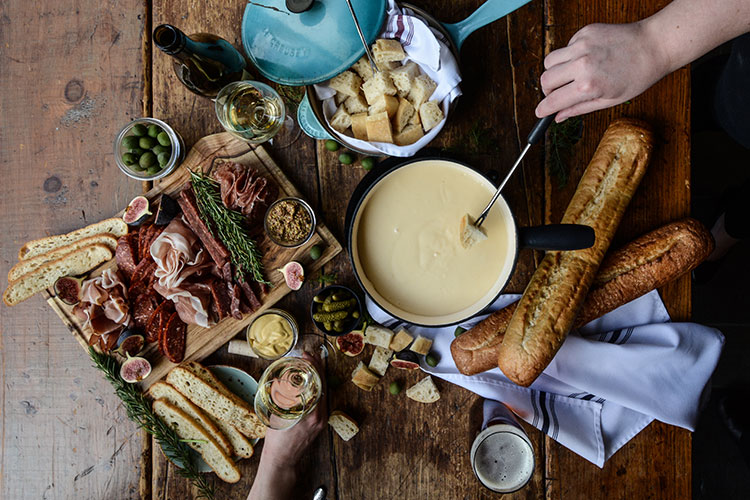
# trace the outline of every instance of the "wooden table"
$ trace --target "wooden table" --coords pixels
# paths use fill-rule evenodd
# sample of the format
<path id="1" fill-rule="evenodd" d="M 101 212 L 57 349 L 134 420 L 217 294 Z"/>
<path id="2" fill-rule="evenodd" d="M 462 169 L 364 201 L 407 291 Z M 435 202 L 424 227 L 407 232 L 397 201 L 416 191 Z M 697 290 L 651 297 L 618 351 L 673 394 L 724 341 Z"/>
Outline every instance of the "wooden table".
<path id="1" fill-rule="evenodd" d="M 189 146 L 202 136 L 220 130 L 210 102 L 186 91 L 174 76 L 169 58 L 151 47 L 150 32 L 157 23 L 171 22 L 189 33 L 203 31 L 218 34 L 238 46 L 244 1 L 194 2 L 171 0 L 43 0 L 31 10 L 27 1 L 13 0 L 0 3 L 0 89 L 0 161 L 2 165 L 2 273 L 14 262 L 17 249 L 26 240 L 73 229 L 117 212 L 143 187 L 118 172 L 111 153 L 114 134 L 127 121 L 142 114 L 164 119 L 180 132 Z M 40 296 L 11 309 L 3 307 L 0 320 L 2 377 L 2 498 L 192 498 L 194 493 L 126 417 L 117 398 Z M 330 498 L 351 499 L 493 498 L 473 477 L 468 458 L 470 444 L 481 421 L 481 399 L 462 389 L 438 381 L 443 397 L 436 405 L 421 405 L 387 394 L 387 383 L 398 374 L 391 372 L 375 391 L 366 394 L 348 383 L 329 391 L 329 409 L 344 408 L 362 422 L 362 432 L 348 444 L 327 431 L 317 440 L 300 467 L 303 472 L 296 498 L 309 498 L 313 487 L 326 484 Z M 542 96 L 538 82 L 544 54 L 566 43 L 576 30 L 591 22 L 630 22 L 652 14 L 668 1 L 534 0 L 529 5 L 474 34 L 462 48 L 463 92 L 459 107 L 433 146 L 446 148 L 486 172 L 505 173 L 534 122 L 533 109 Z M 618 233 L 616 244 L 661 224 L 688 214 L 690 197 L 689 158 L 690 139 L 689 72 L 682 68 L 630 103 L 585 117 L 583 136 L 570 158 L 571 180 L 563 188 L 547 172 L 543 148 L 533 149 L 505 192 L 522 225 L 557 222 L 606 125 L 617 115 L 641 117 L 654 124 L 659 142 L 653 161 Z M 537 466 L 532 482 L 513 498 L 691 498 L 691 445 L 688 431 L 655 422 L 628 443 L 601 470 L 527 426 L 535 446 Z M 269 151 L 341 241 L 344 236 L 343 221 L 348 195 L 365 172 L 359 167 L 338 165 L 337 155 L 304 136 L 291 147 Z M 441 20 L 451 22 L 465 18 L 482 0 L 413 0 Z M 686 277 L 660 291 L 675 320 L 690 316 L 690 283 Z M 220 498 L 244 498 L 251 485 L 259 455 L 243 463 L 243 480 L 235 486 L 219 485 Z M 509 290 L 521 292 L 541 255 L 524 252 Z M 309 285 L 279 304 L 303 318 L 314 287 Z M 258 376 L 264 365 L 228 355 L 223 347 L 207 362 L 233 364 Z M 338 273 L 340 282 L 354 283 L 347 258 L 343 253 L 325 271 Z M 355 360 L 330 360 L 326 373 L 347 379 Z"/>

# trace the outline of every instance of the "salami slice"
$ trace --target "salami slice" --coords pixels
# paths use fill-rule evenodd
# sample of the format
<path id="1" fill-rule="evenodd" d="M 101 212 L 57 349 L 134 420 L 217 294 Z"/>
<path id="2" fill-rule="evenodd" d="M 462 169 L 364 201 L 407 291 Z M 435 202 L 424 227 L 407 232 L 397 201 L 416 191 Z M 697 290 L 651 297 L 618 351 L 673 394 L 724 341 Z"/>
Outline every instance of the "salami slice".
<path id="1" fill-rule="evenodd" d="M 184 359 L 186 344 L 187 325 L 181 320 L 175 311 L 170 317 L 163 331 L 163 346 L 164 354 L 172 363 L 180 363 Z"/>
<path id="2" fill-rule="evenodd" d="M 141 329 L 145 329 L 147 326 L 150 318 L 161 302 L 160 298 L 154 291 L 150 290 L 137 296 L 133 304 L 133 320 L 136 326 Z"/>
<path id="3" fill-rule="evenodd" d="M 115 256 L 118 269 L 124 274 L 129 282 L 136 268 L 138 256 L 136 246 L 135 250 L 132 246 L 132 238 L 128 235 L 124 235 L 117 240 L 117 248 L 116 246 Z"/>
<path id="4" fill-rule="evenodd" d="M 166 300 L 159 304 L 159 305 L 153 312 L 149 318 L 146 327 L 146 342 L 157 342 L 159 339 L 159 334 L 164 324 L 165 326 L 169 317 L 174 311 L 173 302 Z"/>

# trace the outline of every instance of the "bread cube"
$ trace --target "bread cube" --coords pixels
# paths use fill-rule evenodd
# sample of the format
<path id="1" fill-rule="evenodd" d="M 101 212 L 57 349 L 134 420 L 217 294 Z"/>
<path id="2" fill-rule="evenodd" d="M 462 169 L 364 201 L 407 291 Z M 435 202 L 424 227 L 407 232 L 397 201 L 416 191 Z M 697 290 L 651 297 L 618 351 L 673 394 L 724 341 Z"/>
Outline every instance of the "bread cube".
<path id="1" fill-rule="evenodd" d="M 392 80 L 397 89 L 397 92 L 400 97 L 407 97 L 415 80 L 420 74 L 420 70 L 418 65 L 412 61 L 409 61 L 408 63 L 400 67 L 394 69 L 390 72 Z"/>
<path id="2" fill-rule="evenodd" d="M 331 412 L 328 421 L 329 424 L 334 430 L 344 441 L 348 441 L 359 432 L 359 428 L 355 420 L 341 411 L 338 410 Z"/>
<path id="3" fill-rule="evenodd" d="M 414 338 L 411 334 L 408 333 L 405 329 L 401 329 L 393 338 L 389 346 L 389 349 L 396 352 L 401 351 L 410 345 Z"/>
<path id="4" fill-rule="evenodd" d="M 330 125 L 336 130 L 343 133 L 351 126 L 351 116 L 347 112 L 344 105 L 341 105 L 336 112 L 330 119 Z"/>
<path id="5" fill-rule="evenodd" d="M 398 106 L 393 122 L 394 128 L 397 133 L 400 133 L 409 122 L 409 121 L 416 112 L 415 109 L 409 101 L 403 98 L 399 98 L 398 102 Z"/>
<path id="6" fill-rule="evenodd" d="M 412 124 L 406 126 L 401 133 L 397 134 L 394 138 L 394 143 L 399 146 L 404 146 L 412 144 L 416 142 L 425 135 L 421 126 Z"/>
<path id="7" fill-rule="evenodd" d="M 419 109 L 422 103 L 427 102 L 437 87 L 437 84 L 428 76 L 424 74 L 421 74 L 415 78 L 409 93 L 408 97 L 416 109 Z"/>
<path id="8" fill-rule="evenodd" d="M 356 139 L 364 140 L 368 140 L 366 121 L 368 114 L 365 112 L 351 115 L 351 125 L 353 134 Z"/>
<path id="9" fill-rule="evenodd" d="M 358 95 L 360 91 L 360 87 L 362 84 L 362 80 L 356 73 L 347 70 L 329 80 L 328 86 L 340 93 L 350 97 L 353 97 Z"/>
<path id="10" fill-rule="evenodd" d="M 432 340 L 419 334 L 412 344 L 409 349 L 417 354 L 426 355 L 428 354 L 431 348 L 433 342 Z"/>
<path id="11" fill-rule="evenodd" d="M 397 68 L 401 67 L 401 63 L 399 62 L 379 62 L 378 64 L 377 62 L 378 69 L 381 71 L 385 70 L 390 71 Z"/>
<path id="12" fill-rule="evenodd" d="M 372 53 L 375 60 L 379 66 L 381 62 L 383 63 L 399 61 L 403 60 L 406 56 L 403 48 L 398 40 L 390 39 L 378 39 L 372 47 Z"/>
<path id="13" fill-rule="evenodd" d="M 408 123 L 410 125 L 419 125 L 421 129 L 421 122 L 418 110 L 415 109 L 415 112 L 409 120 Z"/>
<path id="14" fill-rule="evenodd" d="M 393 143 L 392 127 L 387 112 L 384 111 L 367 117 L 366 122 L 368 141 L 375 142 Z M 387 347 L 391 341 L 390 337 L 384 345 Z"/>
<path id="15" fill-rule="evenodd" d="M 438 105 L 437 101 L 429 101 L 422 104 L 419 109 L 420 118 L 424 130 L 428 131 L 437 125 L 443 120 L 444 116 L 442 111 Z"/>
<path id="16" fill-rule="evenodd" d="M 377 346 L 374 351 L 369 364 L 369 369 L 381 377 L 383 377 L 388 369 L 390 360 L 393 354 L 392 350 L 378 346 Z"/>
<path id="17" fill-rule="evenodd" d="M 396 115 L 399 105 L 399 100 L 394 96 L 386 95 L 382 95 L 370 106 L 368 111 L 370 115 L 374 115 L 383 111 L 387 112 L 389 119 Z"/>
<path id="18" fill-rule="evenodd" d="M 337 107 L 345 102 L 349 97 L 347 95 L 337 92 L 334 94 L 334 100 L 335 104 Z"/>
<path id="19" fill-rule="evenodd" d="M 368 104 L 365 99 L 362 93 L 360 93 L 356 96 L 347 98 L 344 104 L 346 109 L 349 114 L 353 114 L 360 113 L 368 111 Z"/>
<path id="20" fill-rule="evenodd" d="M 380 71 L 380 72 L 373 74 L 373 76 L 363 84 L 362 89 L 364 91 L 365 97 L 369 105 L 373 105 L 378 98 L 383 95 L 395 95 L 397 91 L 388 72 L 386 71 Z"/>
<path id="21" fill-rule="evenodd" d="M 371 78 L 373 74 L 373 69 L 367 55 L 363 55 L 351 68 L 365 81 Z"/>
<path id="22" fill-rule="evenodd" d="M 433 403 L 440 399 L 440 394 L 430 375 L 426 377 L 411 387 L 407 389 L 406 396 L 413 400 L 424 403 Z"/>

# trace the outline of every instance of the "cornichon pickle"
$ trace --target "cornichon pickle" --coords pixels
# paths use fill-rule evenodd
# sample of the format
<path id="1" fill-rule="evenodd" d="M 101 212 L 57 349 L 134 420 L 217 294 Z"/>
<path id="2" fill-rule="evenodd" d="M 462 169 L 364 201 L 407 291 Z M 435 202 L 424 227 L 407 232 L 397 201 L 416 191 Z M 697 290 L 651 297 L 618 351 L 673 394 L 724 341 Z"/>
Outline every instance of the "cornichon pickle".
<path id="1" fill-rule="evenodd" d="M 342 321 L 338 320 L 340 321 L 335 321 L 333 325 L 335 329 L 336 328 L 343 328 L 344 326 L 344 325 L 343 321 Z"/>
<path id="2" fill-rule="evenodd" d="M 332 322 L 324 322 L 324 329 L 327 331 L 332 331 L 333 327 Z"/>
<path id="3" fill-rule="evenodd" d="M 324 300 L 323 304 L 328 304 L 332 302 L 333 300 L 333 294 L 329 294 Z"/>
<path id="4" fill-rule="evenodd" d="M 344 330 L 343 324 L 342 326 L 336 326 L 334 323 L 334 331 L 338 333 L 342 333 Z"/>
<path id="5" fill-rule="evenodd" d="M 356 305 L 356 299 L 352 299 L 339 301 L 334 301 L 328 304 L 324 304 L 323 308 L 325 312 L 333 312 L 346 310 Z"/>
<path id="6" fill-rule="evenodd" d="M 353 318 L 357 319 L 361 316 L 360 315 L 358 311 L 353 311 L 355 312 L 351 312 L 353 313 L 351 314 Z"/>
<path id="7" fill-rule="evenodd" d="M 333 301 L 341 301 L 345 300 L 349 298 L 349 294 L 344 292 L 340 292 L 342 293 L 334 293 L 332 296 Z"/>
<path id="8" fill-rule="evenodd" d="M 313 315 L 313 319 L 318 322 L 332 322 L 342 320 L 346 318 L 350 314 L 346 311 L 338 311 L 336 312 L 329 312 L 317 313 Z"/>

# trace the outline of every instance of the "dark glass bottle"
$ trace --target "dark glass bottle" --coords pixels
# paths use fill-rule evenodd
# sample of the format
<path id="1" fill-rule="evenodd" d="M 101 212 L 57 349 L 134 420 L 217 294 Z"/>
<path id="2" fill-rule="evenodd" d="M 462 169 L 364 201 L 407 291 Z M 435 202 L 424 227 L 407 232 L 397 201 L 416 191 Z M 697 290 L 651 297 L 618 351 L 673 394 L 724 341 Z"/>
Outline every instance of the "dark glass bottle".
<path id="1" fill-rule="evenodd" d="M 197 94 L 205 97 L 214 98 L 223 87 L 232 82 L 248 78 L 245 71 L 246 63 L 241 53 L 225 40 L 215 35 L 203 33 L 193 34 L 188 36 L 172 25 L 164 24 L 155 28 L 153 34 L 154 44 L 165 53 L 173 57 L 173 67 L 178 78 L 188 89 Z"/>

